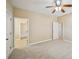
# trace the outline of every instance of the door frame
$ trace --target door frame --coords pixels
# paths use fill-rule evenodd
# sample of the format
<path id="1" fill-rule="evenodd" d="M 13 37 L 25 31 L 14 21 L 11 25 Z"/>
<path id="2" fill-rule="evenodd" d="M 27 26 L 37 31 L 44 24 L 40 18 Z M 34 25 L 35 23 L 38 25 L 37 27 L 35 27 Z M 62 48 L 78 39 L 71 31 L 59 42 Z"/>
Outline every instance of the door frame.
<path id="1" fill-rule="evenodd" d="M 28 18 L 24 17 L 13 16 L 13 41 L 14 45 L 13 43 L 14 47 L 15 47 L 15 18 L 24 18 L 28 19 L 28 24 L 29 22 L 28 26 L 30 26 L 30 20 Z M 28 43 L 31 43 L 29 42 L 30 40 L 30 27 L 28 27 L 29 32 L 28 37 L 29 38 L 28 41 L 29 39 Z"/>

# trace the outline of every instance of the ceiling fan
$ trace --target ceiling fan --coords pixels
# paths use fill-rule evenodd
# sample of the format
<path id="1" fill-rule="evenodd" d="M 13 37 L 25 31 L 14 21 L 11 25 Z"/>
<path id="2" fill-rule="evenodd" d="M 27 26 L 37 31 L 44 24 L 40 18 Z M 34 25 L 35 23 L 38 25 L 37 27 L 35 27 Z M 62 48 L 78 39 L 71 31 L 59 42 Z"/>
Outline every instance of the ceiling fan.
<path id="1" fill-rule="evenodd" d="M 55 7 L 55 9 L 51 12 L 54 13 L 56 12 L 54 11 L 58 11 L 58 10 L 64 13 L 65 13 L 65 9 L 64 11 L 63 7 L 72 7 L 72 4 L 62 4 L 62 0 L 54 0 L 55 6 L 51 5 L 53 6 L 46 6 L 46 8 L 50 8 Z"/>

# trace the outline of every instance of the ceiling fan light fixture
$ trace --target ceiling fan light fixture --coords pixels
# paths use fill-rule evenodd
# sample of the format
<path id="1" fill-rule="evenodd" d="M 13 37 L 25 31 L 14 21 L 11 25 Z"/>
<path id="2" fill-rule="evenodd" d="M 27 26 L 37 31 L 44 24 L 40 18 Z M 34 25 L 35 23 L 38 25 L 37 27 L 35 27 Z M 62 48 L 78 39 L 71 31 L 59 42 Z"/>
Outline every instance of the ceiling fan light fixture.
<path id="1" fill-rule="evenodd" d="M 54 8 L 57 10 L 55 11 L 58 11 L 58 7 Z"/>
<path id="2" fill-rule="evenodd" d="M 56 9 L 55 7 L 56 11 L 61 11 L 61 7 L 56 7 Z"/>
<path id="3" fill-rule="evenodd" d="M 59 7 L 59 11 L 61 11 L 61 7 Z"/>

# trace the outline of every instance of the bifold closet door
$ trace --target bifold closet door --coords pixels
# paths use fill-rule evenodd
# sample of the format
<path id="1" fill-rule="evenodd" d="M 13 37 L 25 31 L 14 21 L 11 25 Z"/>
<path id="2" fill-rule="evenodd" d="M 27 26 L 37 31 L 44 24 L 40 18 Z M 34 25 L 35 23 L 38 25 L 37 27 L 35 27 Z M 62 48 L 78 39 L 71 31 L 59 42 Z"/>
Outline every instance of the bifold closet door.
<path id="1" fill-rule="evenodd" d="M 59 27 L 58 24 L 59 26 L 58 22 L 53 22 L 53 40 L 60 38 L 59 37 Z"/>
<path id="2" fill-rule="evenodd" d="M 62 36 L 62 32 L 61 23 L 55 21 L 54 23 L 53 21 L 53 40 L 58 39 L 60 39 Z"/>

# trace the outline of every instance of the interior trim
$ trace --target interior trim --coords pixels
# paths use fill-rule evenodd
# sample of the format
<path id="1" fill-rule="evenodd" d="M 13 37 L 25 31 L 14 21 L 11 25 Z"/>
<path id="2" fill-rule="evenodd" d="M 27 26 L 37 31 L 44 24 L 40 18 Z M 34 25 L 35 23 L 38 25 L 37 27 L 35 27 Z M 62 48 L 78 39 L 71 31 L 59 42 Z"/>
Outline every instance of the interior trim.
<path id="1" fill-rule="evenodd" d="M 34 45 L 41 43 L 43 43 L 51 40 L 53 39 L 47 39 L 49 40 L 45 40 L 33 43 L 30 43 L 29 46 Z"/>

